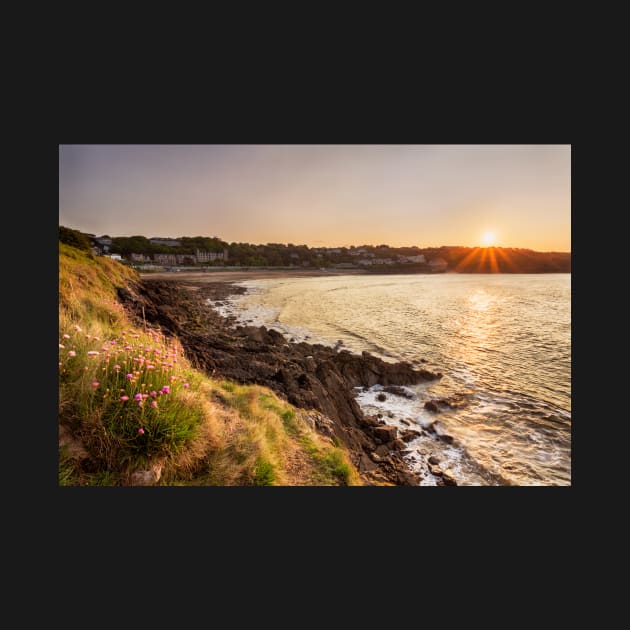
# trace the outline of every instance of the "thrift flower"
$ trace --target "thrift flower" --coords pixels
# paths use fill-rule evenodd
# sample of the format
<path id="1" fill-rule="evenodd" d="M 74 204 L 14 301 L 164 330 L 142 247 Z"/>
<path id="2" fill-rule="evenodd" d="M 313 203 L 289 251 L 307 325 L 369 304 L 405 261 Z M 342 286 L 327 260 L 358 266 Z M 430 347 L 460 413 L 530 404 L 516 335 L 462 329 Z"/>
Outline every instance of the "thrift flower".
<path id="1" fill-rule="evenodd" d="M 66 348 L 65 347 L 63 344 L 59 344 L 59 348 L 62 349 Z"/>
<path id="2" fill-rule="evenodd" d="M 186 390 L 187 389 L 189 388 L 189 384 L 188 383 L 184 383 L 183 386 Z"/>
<path id="3" fill-rule="evenodd" d="M 143 435 L 145 432 L 143 428 L 141 426 L 138 430 L 138 433 L 141 435 Z"/>
<path id="4" fill-rule="evenodd" d="M 97 351 L 88 351 L 87 354 L 89 356 L 95 356 L 99 355 L 99 352 Z"/>
<path id="5" fill-rule="evenodd" d="M 151 405 L 153 408 L 157 408 L 158 404 L 157 401 L 153 400 L 151 403 Z"/>
<path id="6" fill-rule="evenodd" d="M 127 374 L 126 375 L 126 379 L 133 379 L 134 377 L 134 375 L 130 373 L 129 373 Z"/>
<path id="7" fill-rule="evenodd" d="M 137 402 L 138 401 L 142 400 L 143 395 L 139 393 L 134 396 L 134 398 Z"/>
<path id="8" fill-rule="evenodd" d="M 76 356 L 76 352 L 72 350 L 71 349 L 68 353 L 69 358 L 70 357 L 74 357 Z"/>
<path id="9" fill-rule="evenodd" d="M 150 391 L 150 395 L 155 398 L 157 396 L 157 392 L 156 391 L 152 391 L 151 393 Z"/>
<path id="10" fill-rule="evenodd" d="M 170 392 L 170 387 L 168 386 L 163 386 L 163 387 L 160 391 L 164 394 L 169 394 Z"/>
<path id="11" fill-rule="evenodd" d="M 63 338 L 66 339 L 70 339 L 70 335 L 68 334 L 63 334 Z"/>
<path id="12" fill-rule="evenodd" d="M 125 402 L 129 400 L 129 397 L 125 395 L 120 398 L 121 401 Z"/>
<path id="13" fill-rule="evenodd" d="M 95 381 L 91 383 L 91 385 L 93 388 L 97 388 L 100 384 L 99 382 Z"/>
<path id="14" fill-rule="evenodd" d="M 121 368 L 120 365 L 117 364 L 113 366 L 113 368 L 116 372 L 120 371 Z"/>

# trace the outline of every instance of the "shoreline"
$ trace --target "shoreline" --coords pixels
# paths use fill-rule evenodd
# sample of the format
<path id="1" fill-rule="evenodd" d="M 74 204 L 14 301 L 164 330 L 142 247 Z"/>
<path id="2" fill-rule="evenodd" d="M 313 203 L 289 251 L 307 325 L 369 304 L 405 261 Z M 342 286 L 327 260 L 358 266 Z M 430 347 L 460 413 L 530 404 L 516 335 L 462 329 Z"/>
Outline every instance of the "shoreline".
<path id="1" fill-rule="evenodd" d="M 366 275 L 366 271 L 349 269 L 338 270 L 307 270 L 298 269 L 294 270 L 256 270 L 230 271 L 166 272 L 139 273 L 141 280 L 160 280 L 180 282 L 193 282 L 199 284 L 224 283 L 238 282 L 244 280 L 256 280 L 260 279 L 318 277 L 349 275 Z"/>
<path id="2" fill-rule="evenodd" d="M 268 387 L 299 409 L 317 412 L 316 428 L 323 434 L 340 441 L 347 449 L 363 481 L 368 485 L 420 485 L 420 477 L 404 459 L 409 441 L 417 437 L 418 432 L 411 430 L 398 431 L 380 418 L 364 415 L 356 400 L 355 387 L 368 388 L 376 384 L 395 388 L 441 378 L 440 374 L 406 362 L 387 363 L 367 352 L 357 355 L 343 349 L 304 342 L 290 342 L 281 333 L 263 326 L 241 326 L 221 315 L 207 303 L 208 299 L 215 301 L 247 291 L 233 283 L 246 279 L 260 279 L 266 272 L 244 272 L 246 276 L 237 278 L 229 271 L 220 275 L 172 273 L 167 274 L 145 274 L 137 285 L 119 292 L 121 300 L 139 321 L 143 319 L 178 337 L 195 367 L 214 377 Z M 337 274 L 289 271 L 283 276 L 271 271 L 271 277 L 303 277 L 310 275 L 341 275 Z"/>

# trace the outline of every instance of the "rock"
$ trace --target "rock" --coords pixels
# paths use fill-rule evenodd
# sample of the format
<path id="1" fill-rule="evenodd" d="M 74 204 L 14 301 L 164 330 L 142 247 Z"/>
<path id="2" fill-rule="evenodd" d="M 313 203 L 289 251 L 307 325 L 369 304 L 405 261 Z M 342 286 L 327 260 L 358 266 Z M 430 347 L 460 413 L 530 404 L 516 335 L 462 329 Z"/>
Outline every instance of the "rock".
<path id="1" fill-rule="evenodd" d="M 391 449 L 385 444 L 380 444 L 382 445 L 377 446 L 375 450 L 373 451 L 380 457 L 386 457 L 389 453 Z"/>
<path id="2" fill-rule="evenodd" d="M 375 438 L 379 440 L 383 443 L 386 443 L 395 440 L 397 437 L 397 427 L 393 426 L 383 425 L 385 426 L 378 426 L 373 429 L 373 434 Z"/>
<path id="3" fill-rule="evenodd" d="M 430 471 L 433 475 L 440 476 L 442 476 L 443 472 L 441 468 L 438 466 L 434 466 L 436 465 L 429 464 L 428 466 Z"/>
<path id="4" fill-rule="evenodd" d="M 397 439 L 393 441 L 393 449 L 396 450 L 401 451 L 406 449 L 406 445 L 404 441 L 400 439 Z"/>
<path id="5" fill-rule="evenodd" d="M 411 486 L 415 486 L 419 485 L 421 479 L 419 475 L 415 473 L 410 472 L 406 472 L 400 471 L 398 474 L 398 483 L 401 485 Z"/>
<path id="6" fill-rule="evenodd" d="M 376 451 L 374 451 L 369 454 L 369 455 L 372 460 L 377 463 L 380 463 L 382 460 L 380 455 L 378 455 Z"/>
<path id="7" fill-rule="evenodd" d="M 432 455 L 428 458 L 428 461 L 430 464 L 437 465 L 440 463 L 439 460 L 436 456 Z"/>
<path id="8" fill-rule="evenodd" d="M 409 442 L 415 439 L 421 435 L 421 432 L 413 429 L 406 429 L 399 435 L 401 435 L 401 439 L 405 442 Z"/>
<path id="9" fill-rule="evenodd" d="M 442 479 L 445 484 L 446 485 L 453 486 L 457 486 L 457 483 L 454 476 L 453 472 L 451 470 L 447 470 L 442 472 Z"/>
<path id="10" fill-rule="evenodd" d="M 453 443 L 454 438 L 451 435 L 447 434 L 439 434 L 438 436 L 440 440 L 441 440 L 449 444 Z"/>
<path id="11" fill-rule="evenodd" d="M 437 405 L 434 401 L 428 401 L 424 403 L 424 408 L 430 411 L 435 412 L 439 412 L 439 409 Z"/>
<path id="12" fill-rule="evenodd" d="M 376 398 L 377 400 L 382 402 L 383 401 L 387 400 L 387 398 L 384 393 L 379 393 Z"/>
<path id="13" fill-rule="evenodd" d="M 162 464 L 156 464 L 147 470 L 138 470 L 132 473 L 130 480 L 130 486 L 147 486 L 155 484 L 160 479 L 162 470 Z"/>
<path id="14" fill-rule="evenodd" d="M 369 456 L 364 453 L 360 457 L 357 469 L 358 467 L 359 472 L 366 472 L 375 470 L 379 468 L 377 464 L 371 460 Z"/>
<path id="15" fill-rule="evenodd" d="M 400 419 L 400 421 L 401 423 L 406 425 L 409 426 L 411 425 L 411 422 L 406 419 Z"/>
<path id="16" fill-rule="evenodd" d="M 389 393 L 403 397 L 409 399 L 413 399 L 417 397 L 411 392 L 400 386 L 391 385 L 384 387 L 384 391 Z"/>

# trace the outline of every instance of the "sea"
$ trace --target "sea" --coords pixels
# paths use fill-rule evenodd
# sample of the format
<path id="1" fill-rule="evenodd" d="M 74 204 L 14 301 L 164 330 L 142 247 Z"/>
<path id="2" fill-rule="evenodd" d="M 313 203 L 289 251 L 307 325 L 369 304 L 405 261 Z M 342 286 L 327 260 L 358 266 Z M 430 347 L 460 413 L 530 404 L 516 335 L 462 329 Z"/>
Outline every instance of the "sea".
<path id="1" fill-rule="evenodd" d="M 571 274 L 444 274 L 352 275 L 254 280 L 237 283 L 248 291 L 213 306 L 222 314 L 235 316 L 241 325 L 263 325 L 279 331 L 289 340 L 321 343 L 356 353 L 367 351 L 389 362 L 402 361 L 443 374 L 442 379 L 405 386 L 403 396 L 383 391 L 382 385 L 356 389 L 356 399 L 365 414 L 380 416 L 385 423 L 421 433 L 407 444 L 406 462 L 421 475 L 420 485 L 440 485 L 440 471 L 447 471 L 459 486 L 513 485 L 522 486 L 571 486 Z"/>

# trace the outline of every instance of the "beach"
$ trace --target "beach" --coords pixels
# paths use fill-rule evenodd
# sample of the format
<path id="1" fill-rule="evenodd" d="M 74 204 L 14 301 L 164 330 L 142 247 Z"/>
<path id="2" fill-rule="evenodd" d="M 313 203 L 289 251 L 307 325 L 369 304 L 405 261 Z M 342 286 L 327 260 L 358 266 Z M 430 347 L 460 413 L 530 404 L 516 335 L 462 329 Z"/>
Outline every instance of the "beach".
<path id="1" fill-rule="evenodd" d="M 140 273 L 140 277 L 144 280 L 175 280 L 179 282 L 202 284 L 217 282 L 237 282 L 245 280 L 280 279 L 285 278 L 318 277 L 346 275 L 364 275 L 366 271 L 359 269 L 341 269 L 337 270 L 307 269 L 296 269 L 295 270 L 287 269 L 274 270 L 270 269 L 223 271 L 197 271 L 163 272 Z"/>

